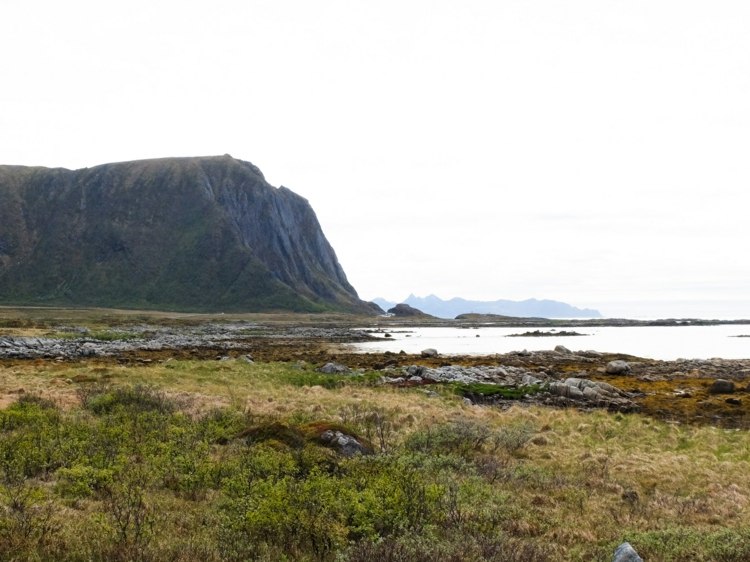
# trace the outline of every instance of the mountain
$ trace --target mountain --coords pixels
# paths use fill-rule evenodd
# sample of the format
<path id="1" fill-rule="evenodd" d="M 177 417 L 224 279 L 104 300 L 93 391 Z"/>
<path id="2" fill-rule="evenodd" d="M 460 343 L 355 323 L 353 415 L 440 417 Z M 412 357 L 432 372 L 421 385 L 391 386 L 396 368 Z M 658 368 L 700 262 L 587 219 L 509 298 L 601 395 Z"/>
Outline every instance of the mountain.
<path id="1" fill-rule="evenodd" d="M 378 312 L 357 297 L 325 236 L 308 201 L 284 187 L 276 188 L 267 183 L 258 167 L 227 155 L 219 157 L 169 158 L 108 164 L 74 171 L 58 168 L 0 166 L 0 302 L 7 304 L 95 306 L 207 311 L 265 311 L 269 310 Z"/>
<path id="2" fill-rule="evenodd" d="M 592 309 L 580 309 L 560 301 L 530 299 L 522 301 L 501 300 L 491 301 L 475 301 L 458 298 L 443 300 L 436 296 L 418 297 L 412 294 L 403 302 L 428 314 L 442 318 L 454 318 L 460 314 L 472 313 L 493 314 L 516 317 L 569 318 L 601 318 L 600 312 Z M 392 308 L 396 304 L 381 298 L 377 298 L 372 301 L 385 310 Z"/>

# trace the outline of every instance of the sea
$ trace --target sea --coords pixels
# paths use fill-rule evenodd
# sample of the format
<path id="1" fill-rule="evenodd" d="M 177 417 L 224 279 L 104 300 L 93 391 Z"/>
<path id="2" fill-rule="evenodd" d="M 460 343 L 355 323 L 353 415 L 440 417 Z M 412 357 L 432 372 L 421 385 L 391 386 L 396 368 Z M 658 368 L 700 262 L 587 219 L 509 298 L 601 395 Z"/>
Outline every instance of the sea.
<path id="1" fill-rule="evenodd" d="M 750 359 L 750 325 L 715 325 L 711 326 L 667 326 L 612 327 L 538 328 L 478 327 L 474 328 L 434 327 L 395 328 L 384 333 L 373 333 L 377 340 L 350 345 L 352 350 L 358 352 L 395 352 L 418 353 L 427 348 L 433 348 L 443 355 L 488 355 L 522 351 L 551 350 L 561 344 L 572 351 L 591 350 L 606 353 L 621 353 L 639 357 L 663 360 L 692 359 Z M 542 337 L 525 336 L 509 337 L 515 334 L 536 331 L 542 331 L 553 335 Z M 559 336 L 554 334 L 561 331 L 576 332 L 584 335 L 574 336 Z"/>

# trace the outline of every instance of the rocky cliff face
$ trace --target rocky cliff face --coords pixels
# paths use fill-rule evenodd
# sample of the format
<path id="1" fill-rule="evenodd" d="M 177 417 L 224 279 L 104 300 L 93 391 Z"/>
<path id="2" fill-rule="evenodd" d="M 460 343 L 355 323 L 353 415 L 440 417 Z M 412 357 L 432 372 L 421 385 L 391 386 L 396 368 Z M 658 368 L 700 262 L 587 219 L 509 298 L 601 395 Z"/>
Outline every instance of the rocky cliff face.
<path id="1" fill-rule="evenodd" d="M 86 305 L 205 310 L 323 310 L 370 311 L 369 305 L 360 301 L 345 275 L 308 202 L 288 189 L 269 186 L 259 169 L 249 163 L 227 157 L 173 158 L 110 164 L 79 170 L 0 166 L 0 303 Z"/>

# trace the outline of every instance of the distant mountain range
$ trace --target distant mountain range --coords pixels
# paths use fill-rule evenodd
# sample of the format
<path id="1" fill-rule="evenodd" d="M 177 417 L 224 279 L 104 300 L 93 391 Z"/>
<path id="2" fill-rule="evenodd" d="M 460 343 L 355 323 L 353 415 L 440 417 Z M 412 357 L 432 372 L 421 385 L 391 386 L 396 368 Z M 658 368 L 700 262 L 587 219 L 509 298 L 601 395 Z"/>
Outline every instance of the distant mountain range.
<path id="1" fill-rule="evenodd" d="M 477 301 L 455 298 L 444 300 L 434 295 L 419 297 L 412 294 L 402 302 L 420 310 L 425 313 L 442 318 L 454 318 L 460 314 L 472 313 L 487 314 L 494 314 L 517 317 L 566 318 L 599 318 L 603 315 L 597 310 L 591 309 L 581 309 L 560 301 L 530 299 L 522 301 L 503 300 L 489 301 Z M 372 301 L 385 310 L 394 307 L 397 303 L 377 298 Z"/>

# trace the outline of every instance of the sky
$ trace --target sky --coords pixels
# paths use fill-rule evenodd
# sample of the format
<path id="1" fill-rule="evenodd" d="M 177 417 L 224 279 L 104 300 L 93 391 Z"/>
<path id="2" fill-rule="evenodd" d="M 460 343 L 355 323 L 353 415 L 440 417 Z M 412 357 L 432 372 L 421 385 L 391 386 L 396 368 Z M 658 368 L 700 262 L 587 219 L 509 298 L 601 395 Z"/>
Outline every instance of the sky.
<path id="1" fill-rule="evenodd" d="M 0 164 L 79 168 L 110 162 L 157 157 L 229 154 L 257 165 L 272 185 L 288 187 L 309 200 L 350 281 L 363 299 L 403 300 L 409 293 L 480 300 L 546 298 L 600 310 L 605 316 L 750 318 L 750 274 L 748 212 L 750 180 L 750 4 L 745 0 L 411 0 L 79 1 L 0 0 Z"/>

